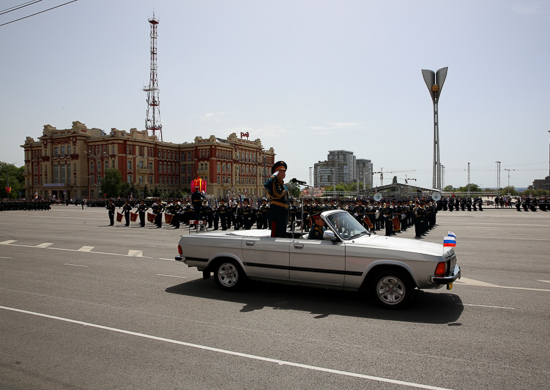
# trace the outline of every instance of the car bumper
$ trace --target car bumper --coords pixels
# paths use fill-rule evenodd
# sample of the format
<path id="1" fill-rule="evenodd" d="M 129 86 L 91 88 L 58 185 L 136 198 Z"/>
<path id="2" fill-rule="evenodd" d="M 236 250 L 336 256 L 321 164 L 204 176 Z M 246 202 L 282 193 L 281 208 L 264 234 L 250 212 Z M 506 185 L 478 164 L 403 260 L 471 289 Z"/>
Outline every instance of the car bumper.
<path id="1" fill-rule="evenodd" d="M 456 280 L 461 278 L 461 269 L 457 263 L 454 268 L 451 274 L 452 275 L 444 276 L 431 276 L 431 282 L 434 284 L 444 285 L 447 284 L 447 285 L 452 283 Z"/>
<path id="2" fill-rule="evenodd" d="M 182 256 L 178 255 L 176 257 L 175 255 L 175 260 L 178 261 L 182 262 L 184 259 Z"/>

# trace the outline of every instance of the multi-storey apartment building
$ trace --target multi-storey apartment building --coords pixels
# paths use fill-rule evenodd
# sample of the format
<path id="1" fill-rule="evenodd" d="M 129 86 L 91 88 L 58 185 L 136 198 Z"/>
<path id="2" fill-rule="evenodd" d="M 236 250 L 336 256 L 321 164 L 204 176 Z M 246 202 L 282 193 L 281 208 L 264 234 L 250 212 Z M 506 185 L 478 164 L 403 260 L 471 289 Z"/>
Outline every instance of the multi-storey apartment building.
<path id="1" fill-rule="evenodd" d="M 362 183 L 365 182 L 367 186 L 372 187 L 372 164 L 370 160 L 362 159 L 356 159 L 352 151 L 340 150 L 330 151 L 326 161 L 321 161 L 314 164 L 314 187 L 321 187 L 334 186 L 343 183 L 349 184 L 357 180 Z"/>
<path id="2" fill-rule="evenodd" d="M 207 194 L 218 196 L 238 195 L 259 196 L 265 195 L 263 184 L 275 159 L 274 148 L 264 149 L 259 139 L 252 141 L 233 133 L 226 140 L 212 136 L 208 138 L 196 137 L 193 143 L 177 144 L 159 141 L 157 137 L 135 129 L 124 131 L 112 128 L 109 134 L 98 128 L 88 129 L 83 123 L 75 121 L 70 129 L 59 130 L 49 125 L 44 125 L 43 134 L 36 140 L 28 136 L 23 146 L 25 157 L 25 198 L 36 197 L 66 199 L 101 198 L 100 183 L 107 169 L 118 169 L 122 175 L 123 181 L 134 185 L 142 192 L 146 185 L 150 191 L 157 187 L 162 194 L 175 190 L 190 192 L 190 183 L 195 177 L 200 177 L 208 182 Z"/>

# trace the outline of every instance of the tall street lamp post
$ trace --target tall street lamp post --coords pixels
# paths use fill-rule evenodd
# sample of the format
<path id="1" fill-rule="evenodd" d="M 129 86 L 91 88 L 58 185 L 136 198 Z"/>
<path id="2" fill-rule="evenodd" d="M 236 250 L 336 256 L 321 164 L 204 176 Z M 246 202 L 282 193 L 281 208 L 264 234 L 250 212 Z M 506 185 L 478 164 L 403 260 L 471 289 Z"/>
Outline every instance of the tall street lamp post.
<path id="1" fill-rule="evenodd" d="M 510 195 L 510 171 L 515 171 L 515 169 L 503 169 L 508 172 L 508 195 Z"/>
<path id="2" fill-rule="evenodd" d="M 434 122 L 434 136 L 433 179 L 433 188 L 440 190 L 442 181 L 441 174 L 440 144 L 439 139 L 438 104 L 442 89 L 447 75 L 448 67 L 439 69 L 436 74 L 434 71 L 425 69 L 421 70 L 423 77 L 428 89 L 433 102 Z"/>

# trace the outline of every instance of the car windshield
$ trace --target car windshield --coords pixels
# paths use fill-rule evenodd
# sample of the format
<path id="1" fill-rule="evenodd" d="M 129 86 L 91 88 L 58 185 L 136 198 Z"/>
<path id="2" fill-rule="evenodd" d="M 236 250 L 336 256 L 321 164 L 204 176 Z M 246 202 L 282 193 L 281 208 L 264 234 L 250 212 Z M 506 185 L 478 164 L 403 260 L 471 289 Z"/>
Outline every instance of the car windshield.
<path id="1" fill-rule="evenodd" d="M 367 230 L 350 214 L 346 212 L 339 212 L 328 215 L 328 220 L 330 224 L 332 229 L 341 237 L 346 240 L 354 239 L 366 234 L 368 234 Z"/>

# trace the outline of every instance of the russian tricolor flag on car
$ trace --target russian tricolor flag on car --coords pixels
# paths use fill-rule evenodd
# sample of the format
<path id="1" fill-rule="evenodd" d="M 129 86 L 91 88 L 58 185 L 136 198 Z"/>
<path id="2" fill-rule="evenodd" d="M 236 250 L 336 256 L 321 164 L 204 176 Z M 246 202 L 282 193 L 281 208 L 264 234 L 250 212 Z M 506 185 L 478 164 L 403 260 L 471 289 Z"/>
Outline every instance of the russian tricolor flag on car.
<path id="1" fill-rule="evenodd" d="M 456 238 L 457 238 L 455 233 L 450 231 L 448 231 L 448 236 L 453 237 L 454 237 L 454 238 L 456 242 Z"/>
<path id="2" fill-rule="evenodd" d="M 443 245 L 445 247 L 456 247 L 456 238 L 451 236 L 447 236 L 443 238 L 445 239 L 444 240 Z"/>

